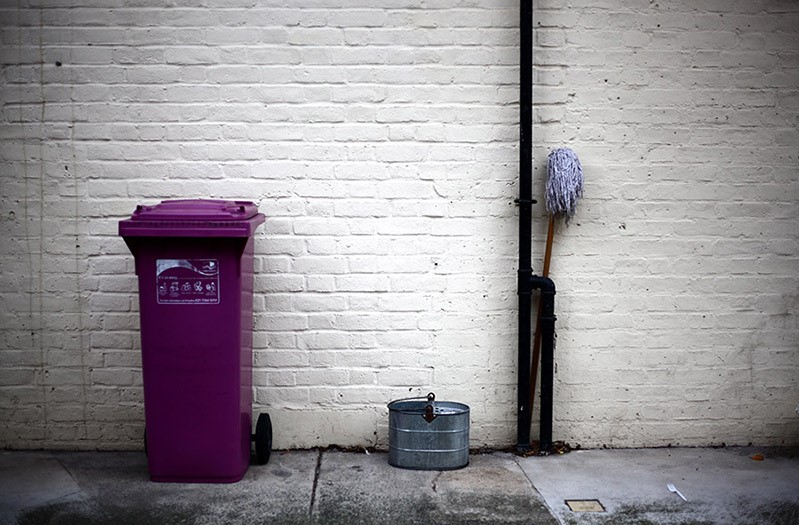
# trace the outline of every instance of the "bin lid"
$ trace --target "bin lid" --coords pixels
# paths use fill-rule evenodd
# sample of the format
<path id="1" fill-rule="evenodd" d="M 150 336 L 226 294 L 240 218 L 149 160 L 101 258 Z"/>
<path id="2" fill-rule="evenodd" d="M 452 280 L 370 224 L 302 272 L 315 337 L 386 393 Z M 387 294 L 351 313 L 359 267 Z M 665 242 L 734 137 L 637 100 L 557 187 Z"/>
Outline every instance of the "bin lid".
<path id="1" fill-rule="evenodd" d="M 139 205 L 131 216 L 131 220 L 189 221 L 247 220 L 258 213 L 257 206 L 252 202 L 242 201 L 209 200 L 195 199 L 189 200 L 166 200 L 154 206 Z"/>
<path id="2" fill-rule="evenodd" d="M 247 201 L 239 201 L 189 199 L 185 200 L 166 200 L 154 205 L 139 205 L 129 219 L 119 221 L 119 234 L 124 237 L 174 236 L 179 237 L 244 237 L 252 235 L 257 227 L 265 221 L 265 216 L 258 212 L 257 204 Z"/>

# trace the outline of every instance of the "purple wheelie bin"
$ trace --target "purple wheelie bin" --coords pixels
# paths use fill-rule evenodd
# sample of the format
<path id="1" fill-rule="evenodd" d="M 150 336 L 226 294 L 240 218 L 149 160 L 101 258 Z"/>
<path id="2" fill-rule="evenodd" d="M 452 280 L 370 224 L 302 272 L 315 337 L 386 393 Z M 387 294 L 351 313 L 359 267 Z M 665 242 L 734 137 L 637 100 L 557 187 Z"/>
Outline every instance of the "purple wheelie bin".
<path id="1" fill-rule="evenodd" d="M 211 200 L 171 200 L 152 206 L 138 206 L 130 219 L 119 222 L 119 231 L 133 254 L 138 277 L 145 415 L 145 447 L 151 480 L 165 482 L 236 482 L 244 476 L 251 460 L 251 441 L 255 440 L 256 462 L 267 463 L 271 449 L 272 431 L 268 414 L 260 414 L 254 435 L 252 428 L 253 236 L 265 218 L 251 202 Z"/>

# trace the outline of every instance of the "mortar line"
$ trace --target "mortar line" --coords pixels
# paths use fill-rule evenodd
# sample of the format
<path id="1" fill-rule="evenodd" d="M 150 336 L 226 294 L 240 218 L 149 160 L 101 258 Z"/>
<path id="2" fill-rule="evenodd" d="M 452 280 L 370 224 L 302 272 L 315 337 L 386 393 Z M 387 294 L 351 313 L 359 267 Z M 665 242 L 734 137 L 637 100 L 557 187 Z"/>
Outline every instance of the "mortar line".
<path id="1" fill-rule="evenodd" d="M 39 87 L 41 98 L 41 107 L 39 127 L 40 131 L 38 147 L 39 151 L 39 166 L 38 189 L 39 207 L 38 211 L 39 229 L 38 272 L 38 307 L 39 321 L 38 325 L 39 339 L 39 348 L 41 361 L 42 401 L 42 410 L 45 432 L 45 439 L 48 439 L 47 376 L 47 362 L 44 341 L 44 309 L 43 305 L 44 287 L 43 281 L 44 241 L 44 191 L 45 161 L 44 154 L 46 106 L 44 82 L 44 39 L 43 35 L 44 27 L 44 7 L 40 5 L 39 14 Z"/>
<path id="2" fill-rule="evenodd" d="M 36 345 L 34 327 L 34 292 L 33 269 L 33 253 L 31 247 L 31 230 L 29 222 L 30 205 L 29 184 L 29 167 L 27 145 L 24 120 L 23 119 L 23 106 L 19 105 L 19 124 L 21 129 L 22 161 L 24 185 L 23 212 L 23 227 L 26 250 L 28 261 L 29 280 L 28 285 L 28 299 L 31 342 L 31 351 Z M 22 38 L 21 31 L 18 35 L 18 66 L 22 67 Z M 18 0 L 17 5 L 18 16 L 22 9 L 20 0 Z"/>
<path id="3" fill-rule="evenodd" d="M 80 199 L 76 149 L 75 140 L 75 130 L 76 122 L 75 111 L 74 82 L 70 74 L 70 146 L 72 171 L 71 176 L 74 186 L 75 250 L 75 284 L 76 290 L 78 338 L 81 372 L 82 415 L 83 429 L 82 438 L 88 438 L 88 403 L 87 386 L 89 378 L 87 368 L 87 351 L 86 347 L 83 320 L 83 309 L 80 254 Z M 70 63 L 73 63 L 73 52 L 70 48 Z M 71 29 L 72 36 L 71 41 L 75 41 L 74 34 L 74 29 Z"/>

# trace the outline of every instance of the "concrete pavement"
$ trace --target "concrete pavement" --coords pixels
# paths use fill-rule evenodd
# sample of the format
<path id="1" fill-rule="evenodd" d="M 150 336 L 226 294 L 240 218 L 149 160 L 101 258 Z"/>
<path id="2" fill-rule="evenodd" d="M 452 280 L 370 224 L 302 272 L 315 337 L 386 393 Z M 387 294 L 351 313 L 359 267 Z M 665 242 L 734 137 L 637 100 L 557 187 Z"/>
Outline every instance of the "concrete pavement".
<path id="1" fill-rule="evenodd" d="M 520 464 L 561 524 L 621 525 L 646 524 L 704 524 L 799 525 L 799 453 L 794 449 L 731 447 L 722 449 L 706 448 L 676 448 L 575 451 L 565 455 L 520 460 Z M 564 501 L 574 499 L 599 500 L 606 511 L 599 513 L 573 513 Z M 667 489 L 667 484 L 674 484 L 687 501 Z"/>
<path id="2" fill-rule="evenodd" d="M 274 452 L 267 466 L 252 466 L 242 482 L 224 485 L 151 483 L 148 478 L 145 455 L 139 452 L 7 452 L 0 454 L 0 516 L 4 523 L 43 524 L 220 524 L 243 523 L 296 524 L 395 524 L 526 523 L 557 524 L 511 454 L 474 455 L 466 469 L 445 472 L 405 470 L 389 467 L 385 453 L 361 454 L 335 451 Z"/>
<path id="3" fill-rule="evenodd" d="M 265 523 L 276 524 L 474 524 L 497 523 L 554 525 L 639 524 L 799 524 L 799 457 L 795 450 L 730 448 L 724 449 L 653 449 L 576 451 L 560 456 L 520 458 L 503 452 L 471 456 L 469 467 L 455 471 L 408 471 L 388 466 L 385 453 L 350 453 L 333 450 L 274 452 L 268 466 L 252 466 L 242 482 L 226 485 L 150 483 L 144 455 L 139 452 L 0 452 L 0 523 L 18 524 L 181 524 Z M 599 500 L 604 512 L 572 512 L 564 500 Z M 665 488 L 671 482 L 689 499 L 685 502 Z M 757 452 L 763 453 L 764 461 L 750 459 Z"/>

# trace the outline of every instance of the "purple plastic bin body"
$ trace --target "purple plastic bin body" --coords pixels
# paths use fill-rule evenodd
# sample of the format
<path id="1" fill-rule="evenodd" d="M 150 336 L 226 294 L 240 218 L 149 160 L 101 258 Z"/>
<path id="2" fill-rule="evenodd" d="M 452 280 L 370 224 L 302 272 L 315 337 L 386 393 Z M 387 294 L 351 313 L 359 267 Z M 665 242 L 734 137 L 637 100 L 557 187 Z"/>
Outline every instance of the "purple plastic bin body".
<path id="1" fill-rule="evenodd" d="M 135 256 L 135 266 L 138 277 L 148 467 L 152 481 L 173 482 L 236 482 L 244 476 L 250 463 L 252 422 L 253 234 L 265 218 L 252 203 L 220 201 L 165 201 L 153 207 L 139 207 L 130 219 L 119 222 L 119 232 Z"/>

